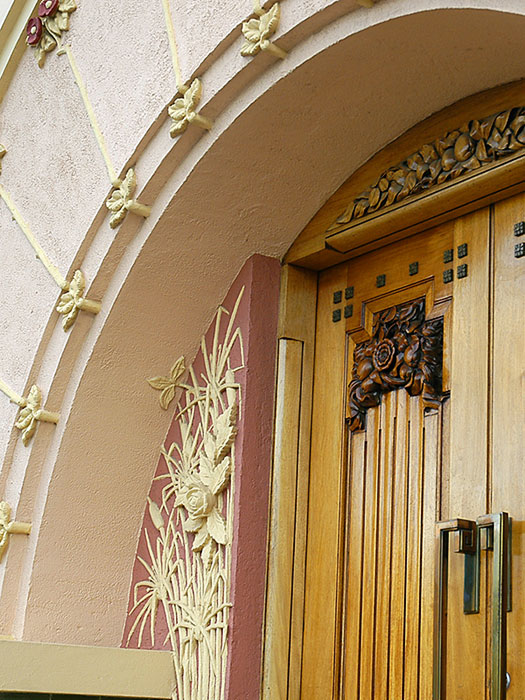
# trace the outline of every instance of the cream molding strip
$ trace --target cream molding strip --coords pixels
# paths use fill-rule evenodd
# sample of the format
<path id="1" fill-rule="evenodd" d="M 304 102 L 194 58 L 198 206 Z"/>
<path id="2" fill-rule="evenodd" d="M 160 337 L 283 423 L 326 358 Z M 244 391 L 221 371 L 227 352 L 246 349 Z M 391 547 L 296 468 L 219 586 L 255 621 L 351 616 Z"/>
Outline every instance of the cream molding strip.
<path id="1" fill-rule="evenodd" d="M 1 500 L 0 505 L 0 561 L 2 560 L 9 542 L 9 536 L 13 534 L 22 534 L 29 535 L 32 527 L 30 523 L 19 522 L 11 520 L 11 508 L 7 502 Z"/>
<path id="2" fill-rule="evenodd" d="M 42 400 L 42 394 L 40 388 L 34 384 L 31 388 L 27 398 L 22 397 L 13 390 L 4 382 L 0 379 L 0 391 L 6 395 L 10 400 L 21 408 L 15 427 L 22 431 L 22 442 L 27 447 L 36 430 L 38 420 L 39 421 L 57 424 L 60 417 L 59 413 L 47 411 L 46 409 L 41 408 Z"/>
<path id="3" fill-rule="evenodd" d="M 56 308 L 57 312 L 65 317 L 62 320 L 64 330 L 68 330 L 72 326 L 78 315 L 80 309 L 92 314 L 98 314 L 101 308 L 100 302 L 88 300 L 83 297 L 85 286 L 85 279 L 80 269 L 74 273 L 71 283 L 67 282 L 58 269 L 51 261 L 37 240 L 31 229 L 22 216 L 5 188 L 0 183 L 0 196 L 6 204 L 13 218 L 17 223 L 38 257 L 58 286 L 64 291 Z M 6 148 L 0 145 L 0 159 L 6 154 Z"/>
<path id="4" fill-rule="evenodd" d="M 162 0 L 166 26 L 176 83 L 177 91 L 183 96 L 176 99 L 168 108 L 168 113 L 174 123 L 171 127 L 170 134 L 174 139 L 185 131 L 190 123 L 206 130 L 211 130 L 213 122 L 197 113 L 196 109 L 201 99 L 202 91 L 202 81 L 196 77 L 189 87 L 183 80 L 181 72 L 173 20 L 168 0 Z"/>
<path id="5" fill-rule="evenodd" d="M 67 56 L 73 74 L 81 95 L 90 123 L 109 175 L 110 181 L 115 189 L 106 203 L 107 208 L 113 213 L 110 219 L 110 228 L 115 228 L 124 221 L 128 211 L 146 218 L 150 215 L 151 208 L 138 202 L 132 196 L 136 189 L 136 179 L 134 169 L 130 167 L 123 181 L 118 177 L 112 162 L 102 133 L 100 128 L 81 75 L 75 60 L 71 46 L 65 45 L 60 48 L 57 54 Z"/>
<path id="6" fill-rule="evenodd" d="M 245 42 L 241 49 L 241 56 L 251 57 L 256 55 L 261 51 L 269 52 L 278 58 L 284 59 L 288 53 L 270 41 L 270 37 L 276 32 L 280 21 L 280 6 L 278 2 L 273 5 L 267 12 L 262 7 L 259 0 L 255 0 L 254 5 L 254 13 L 257 17 L 244 22 L 242 26 L 242 32 L 245 38 Z"/>

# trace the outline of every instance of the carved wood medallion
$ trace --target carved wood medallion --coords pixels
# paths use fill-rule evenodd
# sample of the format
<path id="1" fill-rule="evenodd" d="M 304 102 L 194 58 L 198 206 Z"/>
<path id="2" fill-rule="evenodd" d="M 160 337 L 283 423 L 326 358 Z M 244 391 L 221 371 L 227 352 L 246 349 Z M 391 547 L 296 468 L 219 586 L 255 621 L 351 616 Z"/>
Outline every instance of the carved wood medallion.
<path id="1" fill-rule="evenodd" d="M 328 231 L 401 201 L 410 196 L 419 194 L 445 182 L 450 181 L 486 166 L 525 148 L 525 107 L 515 107 L 508 110 L 479 119 L 474 119 L 431 143 L 424 145 L 400 163 L 394 165 L 384 172 L 380 176 L 369 188 L 353 200 Z"/>
<path id="2" fill-rule="evenodd" d="M 425 320 L 425 303 L 424 298 L 392 307 L 377 314 L 370 339 L 356 345 L 354 352 L 353 374 L 348 390 L 349 426 L 352 431 L 364 429 L 367 409 L 380 404 L 382 395 L 395 389 L 405 388 L 411 396 L 422 394 L 426 404 L 430 407 L 436 407 L 441 402 L 443 345 L 443 318 Z"/>

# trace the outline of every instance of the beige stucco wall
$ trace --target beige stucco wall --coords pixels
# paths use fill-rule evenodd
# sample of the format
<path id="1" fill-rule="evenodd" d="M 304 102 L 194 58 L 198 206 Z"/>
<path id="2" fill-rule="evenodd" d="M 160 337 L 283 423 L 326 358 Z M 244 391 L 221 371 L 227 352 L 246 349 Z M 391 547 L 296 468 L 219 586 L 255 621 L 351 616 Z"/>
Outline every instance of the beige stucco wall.
<path id="1" fill-rule="evenodd" d="M 118 230 L 110 229 L 104 202 L 112 187 L 66 56 L 50 55 L 43 70 L 37 67 L 32 50 L 25 50 L 0 107 L 0 142 L 7 147 L 0 178 L 45 249 L 65 276 L 81 265 L 90 286 L 88 297 L 102 300 L 102 310 L 96 318 L 83 314 L 67 335 L 53 309 L 60 293 L 0 201 L 2 272 L 0 276 L 0 377 L 22 394 L 34 380 L 42 387 L 47 406 L 62 413 L 58 426 L 40 425 L 31 446 L 24 448 L 13 425 L 17 408 L 0 394 L 0 493 L 33 528 L 30 538 L 14 538 L 0 567 L 0 633 L 22 639 L 117 646 L 122 634 L 132 564 L 145 497 L 169 420 L 144 378 L 165 372 L 181 353 L 191 358 L 216 308 L 244 261 L 255 252 L 280 258 L 310 218 L 347 176 L 381 147 L 426 116 L 470 93 L 524 77 L 525 67 L 525 11 L 521 0 L 424 0 L 380 0 L 371 10 L 345 0 L 284 0 L 276 42 L 291 52 L 283 62 L 262 54 L 251 60 L 240 56 L 240 25 L 251 13 L 250 3 L 171 0 L 182 79 L 203 78 L 202 113 L 216 122 L 208 134 L 193 126 L 179 139 L 170 139 L 166 108 L 176 94 L 176 83 L 160 0 L 155 3 L 79 3 L 66 38 L 73 51 L 113 163 L 119 173 L 134 164 L 139 182 L 138 199 L 153 208 L 148 220 L 130 215 Z"/>

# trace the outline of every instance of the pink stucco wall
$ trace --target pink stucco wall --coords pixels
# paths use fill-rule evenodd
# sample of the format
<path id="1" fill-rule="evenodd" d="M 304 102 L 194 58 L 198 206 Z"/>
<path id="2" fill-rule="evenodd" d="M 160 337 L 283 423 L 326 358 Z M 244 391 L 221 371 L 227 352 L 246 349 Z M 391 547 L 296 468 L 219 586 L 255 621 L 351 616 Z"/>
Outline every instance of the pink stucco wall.
<path id="1" fill-rule="evenodd" d="M 232 285 L 222 305 L 230 312 L 243 286 L 244 292 L 238 311 L 236 324 L 241 330 L 244 348 L 244 367 L 235 376 L 241 387 L 242 405 L 236 441 L 236 454 L 234 500 L 234 528 L 232 554 L 231 612 L 230 616 L 227 697 L 233 700 L 259 697 L 262 629 L 266 575 L 266 555 L 269 485 L 271 458 L 277 321 L 280 266 L 278 260 L 254 254 L 245 264 Z M 142 648 L 166 649 L 167 622 L 160 611 L 155 628 L 155 644 L 151 640 L 149 631 L 145 628 Z M 137 551 L 137 555 L 147 557 L 144 527 L 149 531 L 152 542 L 157 535 L 146 506 Z M 127 640 L 135 615 L 127 615 L 121 646 L 138 647 L 138 636 L 136 632 Z M 133 605 L 133 587 L 145 577 L 144 569 L 136 558 L 132 576 L 128 613 Z M 166 448 L 179 438 L 177 421 L 173 420 L 165 440 Z M 162 482 L 153 480 L 149 494 L 151 499 L 159 503 Z M 192 366 L 197 374 L 202 370 L 203 359 L 200 350 Z M 160 458 L 155 476 L 165 472 L 164 459 Z M 211 342 L 214 328 L 213 323 L 206 335 L 207 342 Z M 233 355 L 232 364 L 240 364 L 240 357 Z M 237 346 L 233 353 L 240 354 Z"/>

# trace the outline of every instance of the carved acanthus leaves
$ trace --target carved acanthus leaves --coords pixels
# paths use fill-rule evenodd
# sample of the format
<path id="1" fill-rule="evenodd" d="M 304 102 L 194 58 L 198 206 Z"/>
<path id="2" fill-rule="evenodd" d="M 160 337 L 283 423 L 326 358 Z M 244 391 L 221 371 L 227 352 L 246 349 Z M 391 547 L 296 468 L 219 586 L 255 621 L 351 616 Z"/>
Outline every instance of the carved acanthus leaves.
<path id="1" fill-rule="evenodd" d="M 92 301 L 84 298 L 85 288 L 86 284 L 84 276 L 80 269 L 74 273 L 72 280 L 69 284 L 68 290 L 63 293 L 56 308 L 57 312 L 63 316 L 62 321 L 63 329 L 66 331 L 73 325 L 77 318 L 79 311 L 83 310 L 93 314 L 97 314 L 101 308 L 100 302 Z"/>
<path id="2" fill-rule="evenodd" d="M 49 422 L 56 424 L 59 419 L 59 414 L 48 411 L 42 408 L 42 393 L 38 386 L 33 385 L 30 390 L 28 395 L 24 402 L 23 406 L 15 423 L 15 427 L 22 431 L 22 442 L 26 447 L 36 431 L 37 421 Z"/>
<path id="3" fill-rule="evenodd" d="M 474 119 L 432 143 L 426 144 L 403 161 L 383 172 L 373 185 L 357 197 L 339 217 L 331 229 L 359 218 L 436 186 L 474 171 L 525 148 L 525 107 L 517 107 L 480 119 Z"/>
<path id="4" fill-rule="evenodd" d="M 135 172 L 133 168 L 129 168 L 123 181 L 119 183 L 106 202 L 106 206 L 112 213 L 110 220 L 110 227 L 115 228 L 123 222 L 129 210 L 130 211 L 145 218 L 149 216 L 151 209 L 135 200 L 133 196 L 136 190 L 137 184 Z"/>
<path id="5" fill-rule="evenodd" d="M 422 394 L 427 405 L 436 407 L 440 402 L 442 378 L 443 334 L 443 318 L 425 321 L 425 303 L 422 299 L 393 307 L 378 314 L 370 340 L 357 344 L 354 351 L 353 375 L 348 394 L 350 430 L 364 429 L 367 408 L 379 405 L 383 394 L 396 389 L 404 388 L 412 396 Z"/>
<path id="6" fill-rule="evenodd" d="M 6 155 L 7 151 L 5 147 L 1 144 L 0 145 L 0 175 L 2 171 L 2 160 L 5 155 Z"/>
<path id="7" fill-rule="evenodd" d="M 43 67 L 46 58 L 46 54 L 50 52 L 59 45 L 63 32 L 69 29 L 70 14 L 78 8 L 74 0 L 43 0 L 39 3 L 37 16 L 30 19 L 26 28 L 26 43 L 37 50 L 37 59 L 39 67 Z"/>
<path id="8" fill-rule="evenodd" d="M 184 508 L 187 516 L 182 525 L 186 531 L 194 534 L 193 551 L 198 552 L 202 550 L 204 562 L 209 563 L 213 552 L 214 543 L 226 546 L 228 539 L 226 522 L 219 508 L 218 496 L 228 484 L 232 470 L 231 448 L 237 432 L 237 405 L 233 404 L 224 411 L 205 435 L 203 441 L 203 448 L 199 456 L 198 470 L 179 474 L 179 489 L 176 495 L 175 506 Z"/>
<path id="9" fill-rule="evenodd" d="M 176 99 L 173 104 L 168 107 L 168 114 L 174 122 L 170 129 L 170 134 L 173 138 L 183 133 L 191 123 L 195 124 L 200 127 L 207 130 L 211 129 L 213 125 L 211 121 L 196 112 L 202 96 L 202 83 L 197 77 L 189 87 L 185 86 L 181 86 L 178 91 L 182 93 L 182 97 Z"/>
<path id="10" fill-rule="evenodd" d="M 181 378 L 185 371 L 185 363 L 184 356 L 180 356 L 172 367 L 170 371 L 169 377 L 159 376 L 154 377 L 147 380 L 150 385 L 153 389 L 161 391 L 159 399 L 161 407 L 166 410 L 173 399 L 175 395 L 177 387 L 182 386 L 179 381 Z"/>
<path id="11" fill-rule="evenodd" d="M 29 523 L 19 522 L 11 520 L 11 508 L 8 503 L 4 501 L 0 501 L 0 561 L 1 561 L 7 548 L 10 534 L 24 534 L 29 535 L 31 531 L 31 524 Z"/>
<path id="12" fill-rule="evenodd" d="M 246 56 L 254 56 L 261 51 L 267 51 L 282 59 L 288 54 L 270 41 L 270 39 L 275 33 L 278 27 L 280 20 L 280 7 L 278 2 L 273 5 L 266 13 L 262 8 L 259 1 L 256 0 L 254 10 L 257 17 L 244 22 L 242 26 L 242 32 L 245 38 L 245 41 L 241 49 L 241 55 Z"/>

